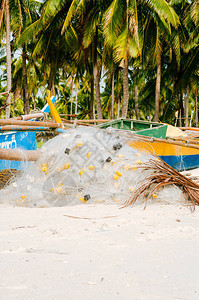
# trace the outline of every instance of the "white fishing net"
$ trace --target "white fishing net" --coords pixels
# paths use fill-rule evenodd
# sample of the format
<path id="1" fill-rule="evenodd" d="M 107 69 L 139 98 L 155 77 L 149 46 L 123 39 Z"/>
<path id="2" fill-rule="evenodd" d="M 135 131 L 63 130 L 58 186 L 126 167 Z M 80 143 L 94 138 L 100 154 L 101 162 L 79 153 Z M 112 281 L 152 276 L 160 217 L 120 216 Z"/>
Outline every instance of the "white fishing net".
<path id="1" fill-rule="evenodd" d="M 133 195 L 133 191 L 138 187 L 138 183 L 152 171 L 143 173 L 138 167 L 154 156 L 138 150 L 127 145 L 127 138 L 116 131 L 112 129 L 103 130 L 89 127 L 79 127 L 71 129 L 47 142 L 41 149 L 41 154 L 38 160 L 30 165 L 22 175 L 1 191 L 0 200 L 1 203 L 8 203 L 12 205 L 34 207 L 62 206 L 86 203 L 123 203 Z"/>

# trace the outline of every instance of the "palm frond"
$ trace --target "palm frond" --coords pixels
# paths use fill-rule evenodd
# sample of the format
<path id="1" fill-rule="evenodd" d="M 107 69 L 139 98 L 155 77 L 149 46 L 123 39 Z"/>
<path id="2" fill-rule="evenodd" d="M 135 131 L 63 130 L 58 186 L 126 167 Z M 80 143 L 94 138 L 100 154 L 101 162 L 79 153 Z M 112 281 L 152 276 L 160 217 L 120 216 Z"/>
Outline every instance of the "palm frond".
<path id="1" fill-rule="evenodd" d="M 154 159 L 150 159 L 149 162 L 145 163 L 142 167 L 138 167 L 143 169 L 143 171 L 152 171 L 151 175 L 145 177 L 145 179 L 140 182 L 140 186 L 133 192 L 133 197 L 125 202 L 124 205 L 125 206 L 133 205 L 140 196 L 145 198 L 145 202 L 147 205 L 147 202 L 158 189 L 165 186 L 172 185 L 178 186 L 183 191 L 185 199 L 189 204 L 194 211 L 195 207 L 195 204 L 199 204 L 199 185 L 187 178 L 183 175 L 168 165 L 163 161 L 159 161 Z"/>
<path id="2" fill-rule="evenodd" d="M 40 33 L 39 32 L 43 29 L 42 28 L 40 20 L 38 20 L 36 21 L 24 30 L 18 42 L 20 43 L 18 44 L 22 44 L 33 40 L 36 35 Z"/>
<path id="3" fill-rule="evenodd" d="M 131 38 L 129 41 L 129 53 L 132 58 L 134 58 L 138 57 L 139 53 L 140 53 L 139 50 L 139 46 L 137 42 L 134 38 Z"/>
<path id="4" fill-rule="evenodd" d="M 55 0 L 57 1 L 51 0 L 49 0 L 45 2 L 43 8 L 43 12 L 40 19 L 41 22 L 43 27 L 45 28 L 55 17 L 58 13 L 63 7 L 65 3 L 65 1 L 61 0 Z"/>
<path id="5" fill-rule="evenodd" d="M 118 37 L 113 48 L 114 50 L 114 57 L 116 62 L 118 62 L 123 59 L 126 58 L 126 52 L 127 52 L 129 48 L 128 41 L 129 43 L 128 32 L 127 24 L 126 24 L 121 33 Z"/>
<path id="6" fill-rule="evenodd" d="M 108 44 L 113 45 L 116 39 L 119 32 L 118 32 L 122 25 L 122 20 L 124 16 L 124 12 L 123 7 L 119 5 L 119 0 L 114 0 L 110 6 L 107 10 L 104 15 L 104 33 L 106 41 Z"/>
<path id="7" fill-rule="evenodd" d="M 177 14 L 176 14 L 174 10 L 168 2 L 164 0 L 147 0 L 147 1 L 149 5 L 158 15 L 162 17 L 170 23 L 176 28 L 179 24 L 179 18 Z"/>
<path id="8" fill-rule="evenodd" d="M 98 11 L 95 6 L 93 9 L 92 8 L 89 14 L 88 13 L 86 24 L 84 30 L 83 43 L 85 48 L 88 48 L 92 42 L 96 32 L 98 26 L 99 24 Z"/>
<path id="9" fill-rule="evenodd" d="M 180 67 L 181 57 L 181 48 L 179 35 L 176 33 L 172 42 L 173 46 L 173 50 L 174 50 L 176 56 L 176 60 L 177 62 L 178 68 Z"/>
<path id="10" fill-rule="evenodd" d="M 63 33 L 67 28 L 71 21 L 71 20 L 76 12 L 77 12 L 78 8 L 78 7 L 82 7 L 82 5 L 84 5 L 85 0 L 73 0 L 67 13 L 67 15 L 65 19 L 64 24 L 63 24 L 61 33 L 63 34 Z"/>

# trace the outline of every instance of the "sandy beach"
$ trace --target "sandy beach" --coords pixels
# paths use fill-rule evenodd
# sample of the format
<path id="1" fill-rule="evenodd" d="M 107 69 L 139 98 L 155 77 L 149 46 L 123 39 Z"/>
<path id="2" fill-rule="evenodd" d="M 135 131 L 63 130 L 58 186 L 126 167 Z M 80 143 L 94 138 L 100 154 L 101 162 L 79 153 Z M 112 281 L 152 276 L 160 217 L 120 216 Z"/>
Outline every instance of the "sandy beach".
<path id="1" fill-rule="evenodd" d="M 180 205 L 172 205 L 150 204 L 144 211 L 143 206 L 128 207 L 120 210 L 117 205 L 97 205 L 83 205 L 55 208 L 29 208 L 1 206 L 0 233 L 0 257 L 1 262 L 0 281 L 0 299 L 5 300 L 15 299 L 20 300 L 30 299 L 34 300 L 89 299 L 183 299 L 199 299 L 199 287 L 198 283 L 199 267 L 199 207 L 192 214 L 187 207 Z"/>

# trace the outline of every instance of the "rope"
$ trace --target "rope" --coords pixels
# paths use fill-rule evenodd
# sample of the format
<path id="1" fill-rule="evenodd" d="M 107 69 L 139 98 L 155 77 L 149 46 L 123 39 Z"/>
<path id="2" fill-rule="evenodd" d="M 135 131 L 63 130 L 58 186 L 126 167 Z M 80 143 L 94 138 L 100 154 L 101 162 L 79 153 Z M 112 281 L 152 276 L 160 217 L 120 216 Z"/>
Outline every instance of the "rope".
<path id="1" fill-rule="evenodd" d="M 30 111 L 30 114 L 38 113 L 42 113 L 43 115 L 43 117 L 39 118 L 38 119 L 38 120 L 42 119 L 43 121 L 47 121 L 48 119 L 48 113 L 44 112 L 38 108 L 36 106 L 36 108 Z"/>

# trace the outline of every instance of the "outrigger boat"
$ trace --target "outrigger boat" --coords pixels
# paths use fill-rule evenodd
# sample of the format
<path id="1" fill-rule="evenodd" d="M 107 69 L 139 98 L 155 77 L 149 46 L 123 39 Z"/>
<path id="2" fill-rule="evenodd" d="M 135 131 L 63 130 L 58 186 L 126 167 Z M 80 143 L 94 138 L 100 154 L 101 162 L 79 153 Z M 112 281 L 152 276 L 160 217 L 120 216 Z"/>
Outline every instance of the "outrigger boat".
<path id="1" fill-rule="evenodd" d="M 149 152 L 159 157 L 169 165 L 179 171 L 191 169 L 199 167 L 199 140 L 197 140 L 197 136 L 192 136 L 185 133 L 180 129 L 167 124 L 146 121 L 126 119 L 119 119 L 97 125 L 98 128 L 106 129 L 106 128 L 111 127 L 124 133 L 130 138 L 128 144 L 132 147 L 140 150 Z M 41 131 L 45 131 L 54 129 L 58 131 L 62 128 L 62 122 L 50 98 L 49 92 L 46 99 L 49 105 L 47 109 L 51 111 L 54 119 L 56 123 L 50 123 L 32 122 L 30 128 L 27 120 L 22 129 L 19 125 L 16 131 L 17 121 L 11 121 L 10 125 L 4 125 L 0 127 L 0 131 L 11 130 L 8 132 L 0 133 L 0 149 L 3 148 L 16 149 L 33 150 L 30 154 L 30 159 L 28 156 L 30 152 L 26 151 L 27 160 L 37 160 L 36 147 L 36 132 Z M 21 162 L 17 161 L 12 157 L 9 162 L 9 168 L 21 169 Z M 8 158 L 5 160 L 0 160 L 0 169 L 8 168 Z M 5 120 L 0 120 L 0 125 L 2 125 Z M 0 159 L 5 155 L 5 151 L 0 157 Z M 20 157 L 18 160 L 22 160 Z"/>
<path id="2" fill-rule="evenodd" d="M 96 126 L 103 129 L 110 127 L 119 130 L 126 131 L 129 138 L 128 144 L 132 147 L 141 150 L 149 152 L 156 155 L 168 164 L 178 171 L 182 171 L 199 167 L 199 140 L 197 140 L 197 136 L 188 135 L 178 128 L 172 126 L 167 124 L 137 120 L 124 119 L 120 119 L 109 122 L 102 124 Z M 132 133 L 136 140 L 131 140 Z M 198 132 L 198 138 L 199 136 L 199 130 Z"/>
<path id="3" fill-rule="evenodd" d="M 57 115 L 54 107 L 55 97 L 50 97 L 50 93 L 48 93 L 48 97 L 46 97 L 47 103 L 42 110 L 41 113 L 31 114 L 5 120 L 0 120 L 0 145 L 1 153 L 0 158 L 5 157 L 5 159 L 0 159 L 0 170 L 7 169 L 13 169 L 20 170 L 24 168 L 24 161 L 33 160 L 37 158 L 36 152 L 37 144 L 36 136 L 37 132 L 55 130 L 61 127 L 61 119 Z M 54 115 L 54 111 L 56 115 L 55 119 L 59 121 L 59 123 L 41 121 L 36 120 L 45 115 L 43 114 L 49 113 L 50 109 Z M 16 156 L 14 150 L 21 151 L 21 156 L 23 156 L 23 152 L 25 149 L 28 156 L 22 159 L 19 154 L 19 159 L 15 161 L 14 157 Z"/>
<path id="4" fill-rule="evenodd" d="M 11 131 L 7 133 L 4 133 L 6 132 L 0 134 L 0 148 L 3 149 L 12 149 L 31 150 L 36 150 L 37 143 L 36 142 L 36 132 L 23 132 Z M 5 160 L 0 160 L 0 170 L 9 168 L 12 169 L 21 169 L 22 167 L 22 163 L 21 161 L 17 161 L 9 160 L 11 161 Z"/>

